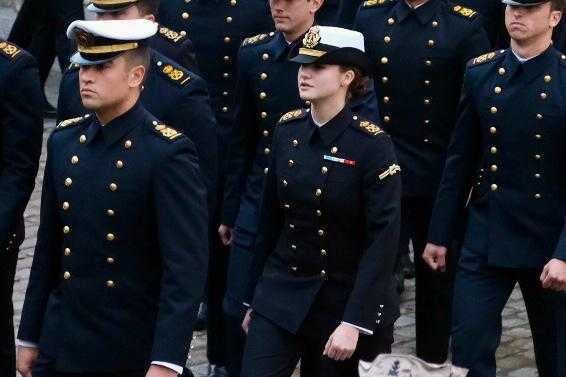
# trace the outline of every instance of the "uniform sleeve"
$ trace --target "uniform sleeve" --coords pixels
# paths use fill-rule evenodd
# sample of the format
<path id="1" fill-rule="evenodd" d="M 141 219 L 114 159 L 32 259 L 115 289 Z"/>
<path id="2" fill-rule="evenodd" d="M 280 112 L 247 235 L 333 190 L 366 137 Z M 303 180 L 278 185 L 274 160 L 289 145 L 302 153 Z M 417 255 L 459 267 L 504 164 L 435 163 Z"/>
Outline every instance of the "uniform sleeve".
<path id="1" fill-rule="evenodd" d="M 222 217 L 222 223 L 229 226 L 233 226 L 239 211 L 240 199 L 245 187 L 247 175 L 252 164 L 255 151 L 256 140 L 255 126 L 257 122 L 257 112 L 255 107 L 254 96 L 250 88 L 250 82 L 249 78 L 246 74 L 246 70 L 249 59 L 246 59 L 246 49 L 241 47 L 238 56 L 237 78 L 235 94 L 235 105 L 233 117 L 233 127 L 229 137 L 228 146 L 228 166 L 225 179 L 224 198 Z"/>
<path id="2" fill-rule="evenodd" d="M 164 121 L 170 122 L 171 126 L 178 129 L 187 135 L 196 147 L 199 163 L 207 190 L 207 201 L 209 209 L 209 214 L 213 214 L 217 197 L 218 159 L 218 149 L 216 131 L 216 119 L 211 107 L 211 104 L 206 84 L 202 78 L 194 76 L 188 86 L 188 90 L 184 93 L 179 103 L 176 104 L 176 111 Z"/>
<path id="3" fill-rule="evenodd" d="M 469 60 L 482 54 L 489 52 L 491 49 L 491 44 L 487 33 L 484 29 L 481 16 L 479 16 L 474 20 L 472 22 L 471 29 L 467 37 L 462 39 L 457 49 L 458 52 L 459 50 L 461 66 L 464 67 Z"/>
<path id="4" fill-rule="evenodd" d="M 18 336 L 20 340 L 38 344 L 41 333 L 48 301 L 50 294 L 57 287 L 60 277 L 60 267 L 62 251 L 62 226 L 59 216 L 59 209 L 52 174 L 51 160 L 52 150 L 51 146 L 53 138 L 50 138 L 48 145 L 48 154 L 42 188 L 40 222 L 32 265 L 22 313 Z"/>
<path id="5" fill-rule="evenodd" d="M 465 77 L 463 96 L 460 106 L 460 114 L 448 149 L 446 162 L 433 211 L 429 228 L 428 241 L 436 245 L 448 247 L 455 237 L 457 219 L 462 216 L 466 201 L 472 185 L 473 175 L 478 163 L 481 139 L 479 126 L 480 120 L 471 102 L 469 90 L 469 77 Z"/>
<path id="6" fill-rule="evenodd" d="M 379 304 L 390 288 L 393 274 L 394 265 L 398 249 L 398 242 L 400 230 L 401 190 L 401 179 L 400 174 L 392 169 L 397 164 L 392 142 L 387 136 L 381 135 L 376 143 L 364 153 L 364 161 L 368 161 L 363 180 L 363 196 L 366 212 L 366 248 L 359 263 L 354 287 L 348 301 L 342 321 L 362 328 L 372 330 L 376 328 Z"/>
<path id="7" fill-rule="evenodd" d="M 174 141 L 173 151 L 159 163 L 153 176 L 153 190 L 156 221 L 158 228 L 159 251 L 162 259 L 162 275 L 159 307 L 155 331 L 151 360 L 178 365 L 185 365 L 193 330 L 193 325 L 203 293 L 207 274 L 208 252 L 208 220 L 206 204 L 206 188 L 198 166 L 198 160 L 194 146 L 186 139 Z"/>
<path id="8" fill-rule="evenodd" d="M 274 150 L 265 184 L 259 211 L 259 224 L 258 233 L 253 256 L 250 281 L 246 296 L 246 302 L 250 303 L 256 286 L 263 272 L 266 261 L 275 248 L 283 226 L 283 214 L 278 196 L 276 162 L 277 158 L 278 132 L 277 130 L 273 142 Z"/>
<path id="9" fill-rule="evenodd" d="M 31 58 L 26 57 L 26 61 L 22 60 L 13 68 L 16 75 L 9 77 L 8 86 L 4 88 L 0 108 L 0 248 L 6 243 L 10 233 L 21 217 L 33 190 L 39 163 L 43 135 L 43 120 L 40 105 L 42 97 L 37 68 L 34 62 Z"/>

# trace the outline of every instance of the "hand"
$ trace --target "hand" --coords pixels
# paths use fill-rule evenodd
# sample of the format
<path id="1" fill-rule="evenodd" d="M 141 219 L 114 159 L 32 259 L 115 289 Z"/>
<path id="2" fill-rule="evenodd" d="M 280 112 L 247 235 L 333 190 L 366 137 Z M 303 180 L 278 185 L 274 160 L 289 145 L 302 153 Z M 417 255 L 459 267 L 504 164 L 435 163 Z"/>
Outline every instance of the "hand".
<path id="1" fill-rule="evenodd" d="M 38 358 L 39 354 L 39 349 L 34 347 L 29 347 L 17 346 L 17 369 L 20 374 L 24 377 L 32 377 L 32 370 Z"/>
<path id="2" fill-rule="evenodd" d="M 249 330 L 249 328 L 251 321 L 251 315 L 253 311 L 252 309 L 248 309 L 242 322 L 242 327 L 243 331 L 247 334 Z"/>
<path id="3" fill-rule="evenodd" d="M 220 239 L 224 246 L 228 246 L 232 243 L 233 237 L 233 229 L 227 225 L 221 224 L 218 229 L 218 232 Z"/>
<path id="4" fill-rule="evenodd" d="M 338 361 L 342 361 L 348 359 L 352 356 L 356 349 L 359 336 L 359 330 L 352 326 L 345 324 L 340 324 L 328 339 L 323 354 L 329 358 Z"/>
<path id="5" fill-rule="evenodd" d="M 151 365 L 146 374 L 146 377 L 178 377 L 178 373 L 171 369 L 160 365 Z"/>
<path id="6" fill-rule="evenodd" d="M 566 292 L 566 262 L 558 259 L 551 259 L 545 266 L 540 277 L 542 284 L 543 288 L 558 291 Z"/>
<path id="7" fill-rule="evenodd" d="M 424 252 L 422 256 L 424 260 L 432 270 L 437 271 L 446 272 L 446 260 L 447 248 L 442 246 L 438 246 L 431 243 L 427 243 Z"/>

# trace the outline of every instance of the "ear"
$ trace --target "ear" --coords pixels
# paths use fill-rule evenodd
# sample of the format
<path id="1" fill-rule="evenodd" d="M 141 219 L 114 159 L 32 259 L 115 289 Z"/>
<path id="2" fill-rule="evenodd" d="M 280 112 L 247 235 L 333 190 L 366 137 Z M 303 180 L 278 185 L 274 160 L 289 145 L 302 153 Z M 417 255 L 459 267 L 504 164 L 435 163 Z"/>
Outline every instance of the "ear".
<path id="1" fill-rule="evenodd" d="M 146 68 L 142 65 L 138 65 L 131 68 L 128 77 L 128 84 L 130 88 L 142 87 L 146 72 Z"/>
<path id="2" fill-rule="evenodd" d="M 348 70 L 342 74 L 342 78 L 341 83 L 342 86 L 348 86 L 352 83 L 355 78 L 355 74 L 354 71 L 350 70 Z"/>
<path id="3" fill-rule="evenodd" d="M 325 0 L 310 0 L 312 4 L 311 3 L 310 9 L 310 13 L 312 14 L 316 14 L 320 9 L 322 7 Z"/>
<path id="4" fill-rule="evenodd" d="M 150 21 L 155 22 L 156 20 L 155 15 L 151 14 L 147 14 L 149 15 L 145 15 L 143 18 Z"/>
<path id="5" fill-rule="evenodd" d="M 560 11 L 552 11 L 551 14 L 550 22 L 550 26 L 551 28 L 555 28 L 559 23 L 562 17 L 562 12 Z"/>

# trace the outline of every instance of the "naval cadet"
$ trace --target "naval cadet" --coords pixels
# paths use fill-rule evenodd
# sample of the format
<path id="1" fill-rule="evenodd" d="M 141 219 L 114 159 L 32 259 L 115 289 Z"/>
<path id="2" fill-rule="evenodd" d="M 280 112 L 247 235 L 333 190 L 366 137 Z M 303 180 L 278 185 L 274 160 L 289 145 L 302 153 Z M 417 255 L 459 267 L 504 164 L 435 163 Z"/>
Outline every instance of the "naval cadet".
<path id="1" fill-rule="evenodd" d="M 177 30 L 180 34 L 192 38 L 194 43 L 196 56 L 202 76 L 207 82 L 214 112 L 217 120 L 218 157 L 219 161 L 217 211 L 212 221 L 214 236 L 221 221 L 224 179 L 228 161 L 227 154 L 228 137 L 231 131 L 236 77 L 236 63 L 239 46 L 245 38 L 272 30 L 273 24 L 264 0 L 194 0 L 190 1 L 178 0 L 162 0 L 159 9 L 159 21 L 167 27 Z M 224 332 L 233 329 L 239 334 L 239 320 L 231 326 L 226 326 L 222 303 L 225 292 L 229 253 L 229 249 L 215 235 L 211 247 L 207 292 L 207 357 L 210 364 L 210 376 L 221 376 L 226 373 L 225 366 L 233 360 L 235 364 L 241 363 L 238 356 L 232 357 L 226 351 L 226 343 L 238 336 L 229 336 Z"/>
<path id="2" fill-rule="evenodd" d="M 179 131 L 161 122 L 143 107 L 139 96 L 151 60 L 146 41 L 158 31 L 158 25 L 148 20 L 121 21 L 76 21 L 69 26 L 68 36 L 76 40 L 79 52 L 72 57 L 73 62 L 80 65 L 80 94 L 86 109 L 95 113 L 64 121 L 58 125 L 48 141 L 39 233 L 19 331 L 18 368 L 24 377 L 81 376 L 174 377 L 182 372 L 191 343 L 192 328 L 205 282 L 208 257 L 206 191 L 194 144 Z"/>
<path id="3" fill-rule="evenodd" d="M 403 209 L 400 253 L 406 253 L 410 239 L 417 256 L 424 249 L 431 210 L 444 165 L 445 153 L 456 120 L 458 100 L 460 95 L 463 74 L 467 60 L 491 49 L 477 11 L 442 0 L 368 0 L 361 5 L 354 26 L 365 36 L 368 55 L 374 67 L 374 80 L 380 96 L 379 101 L 383 126 L 393 139 L 402 169 L 403 189 Z M 416 355 L 428 362 L 442 363 L 447 359 L 450 331 L 450 314 L 453 278 L 450 274 L 434 274 L 418 256 L 415 260 L 416 294 Z"/>
<path id="4" fill-rule="evenodd" d="M 557 362 L 564 362 L 565 338 L 557 335 L 562 331 L 566 306 L 560 306 L 559 301 L 563 301 L 566 288 L 566 181 L 561 163 L 566 161 L 566 57 L 551 46 L 552 30 L 560 20 L 564 5 L 563 0 L 504 0 L 506 24 L 511 40 L 511 48 L 482 55 L 470 61 L 465 73 L 462 109 L 448 153 L 447 161 L 431 221 L 429 239 L 423 257 L 434 270 L 443 270 L 454 267 L 446 266 L 447 248 L 457 229 L 453 226 L 456 219 L 463 216 L 465 204 L 469 202 L 466 214 L 467 225 L 456 277 L 452 334 L 452 358 L 455 365 L 470 369 L 469 377 L 493 377 L 497 374 L 495 354 L 502 333 L 501 314 L 516 284 L 520 286 L 526 306 L 533 337 L 537 368 L 541 377 L 565 376 L 564 371 L 558 372 Z"/>
<path id="5" fill-rule="evenodd" d="M 152 48 L 161 40 L 169 40 L 169 36 L 163 36 L 163 28 L 160 24 L 158 32 L 147 42 L 150 48 L 151 60 L 148 74 L 144 82 L 141 100 L 147 110 L 157 117 L 185 134 L 196 144 L 200 166 L 204 175 L 208 193 L 207 198 L 210 215 L 214 212 L 216 199 L 217 163 L 216 122 L 205 82 L 201 77 L 185 68 L 178 62 L 158 51 Z M 70 68 L 63 75 L 60 86 L 58 113 L 59 120 L 81 116 L 85 112 L 79 91 L 79 64 L 71 64 Z M 115 11 L 100 7 L 102 3 L 109 1 L 100 0 L 90 5 L 96 8 L 96 19 L 101 20 L 120 20 L 145 18 L 153 20 L 158 4 L 153 0 L 141 0 L 137 1 L 115 0 L 110 2 L 115 5 L 120 4 L 122 11 Z"/>
<path id="6" fill-rule="evenodd" d="M 348 101 L 367 90 L 370 63 L 364 53 L 364 40 L 361 33 L 334 27 L 314 26 L 290 52 L 290 60 L 301 64 L 298 75 L 299 92 L 302 99 L 311 101 L 310 109 L 297 109 L 283 115 L 276 126 L 272 147 L 272 157 L 261 204 L 257 246 L 255 250 L 250 288 L 255 287 L 255 294 L 243 324 L 248 333 L 241 377 L 291 377 L 300 358 L 302 377 L 356 377 L 359 359 L 372 360 L 380 353 L 390 352 L 393 339 L 393 323 L 399 314 L 398 299 L 393 282 L 393 271 L 398 245 L 401 209 L 401 179 L 392 141 L 377 125 L 352 111 Z"/>
<path id="7" fill-rule="evenodd" d="M 41 108 L 36 105 L 42 101 L 42 93 L 37 65 L 32 56 L 21 48 L 0 38 L 0 304 L 2 308 L 0 312 L 0 376 L 15 377 L 16 374 L 12 294 L 19 248 L 24 238 L 24 230 L 23 213 L 34 187 L 41 152 L 43 123 Z"/>

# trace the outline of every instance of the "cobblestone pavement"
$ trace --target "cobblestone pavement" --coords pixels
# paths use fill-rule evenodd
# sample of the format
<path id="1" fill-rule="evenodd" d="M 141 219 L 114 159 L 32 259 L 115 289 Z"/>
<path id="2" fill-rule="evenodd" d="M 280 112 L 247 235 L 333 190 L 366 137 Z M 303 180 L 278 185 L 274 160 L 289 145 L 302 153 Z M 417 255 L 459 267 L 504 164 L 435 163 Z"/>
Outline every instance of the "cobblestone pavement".
<path id="1" fill-rule="evenodd" d="M 532 341 L 527 316 L 520 292 L 517 288 L 510 299 L 503 314 L 504 335 L 497 354 L 499 371 L 497 376 L 516 377 L 533 377 L 538 375 L 534 366 L 534 358 Z M 36 187 L 25 214 L 26 232 L 26 238 L 21 248 L 14 288 L 15 324 L 17 329 L 30 270 L 39 222 L 40 194 L 46 153 L 42 153 L 41 168 L 36 181 Z M 402 315 L 396 324 L 394 352 L 415 354 L 414 288 L 413 281 L 408 281 L 407 291 L 403 294 L 401 309 Z M 193 344 L 194 348 L 191 354 L 190 364 L 197 377 L 206 376 L 207 365 L 206 356 L 206 333 L 200 332 L 195 334 Z M 0 7 L 0 37 L 6 37 L 14 17 L 13 10 Z M 47 96 L 51 103 L 56 103 L 57 89 L 57 84 L 60 74 L 55 66 L 47 85 Z M 55 126 L 53 121 L 46 121 L 45 134 L 45 140 Z"/>

